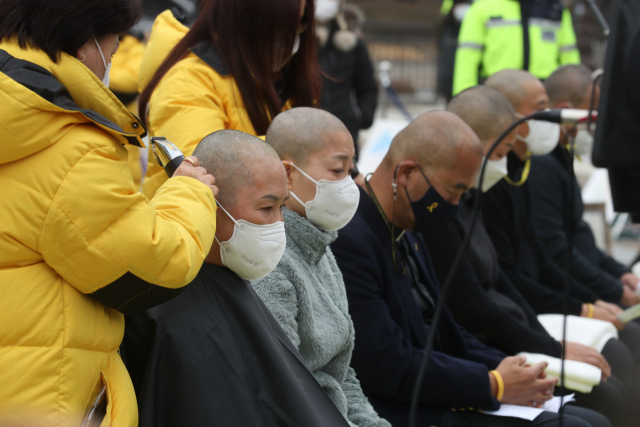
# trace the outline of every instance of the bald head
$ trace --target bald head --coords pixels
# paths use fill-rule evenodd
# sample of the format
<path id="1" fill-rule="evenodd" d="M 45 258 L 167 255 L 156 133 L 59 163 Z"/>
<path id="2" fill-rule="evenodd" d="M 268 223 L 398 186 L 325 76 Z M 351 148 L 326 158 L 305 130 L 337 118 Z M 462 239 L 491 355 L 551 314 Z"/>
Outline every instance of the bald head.
<path id="1" fill-rule="evenodd" d="M 205 137 L 198 145 L 193 154 L 204 168 L 215 177 L 219 193 L 218 198 L 226 205 L 233 205 L 238 189 L 244 186 L 251 186 L 255 179 L 261 179 L 256 176 L 256 171 L 261 169 L 255 167 L 257 163 L 270 163 L 275 167 L 282 167 L 279 157 L 273 148 L 260 139 L 240 131 L 232 130 L 220 130 Z"/>
<path id="2" fill-rule="evenodd" d="M 483 153 L 482 145 L 473 130 L 460 118 L 452 113 L 444 111 L 433 111 L 421 115 L 414 120 L 394 138 L 384 161 L 389 166 L 397 165 L 400 161 L 410 158 L 415 158 L 421 165 L 423 169 L 435 171 L 441 168 L 455 168 L 458 156 L 462 152 L 471 152 L 481 157 Z"/>
<path id="3" fill-rule="evenodd" d="M 454 97 L 448 105 L 447 110 L 461 118 L 476 134 L 483 144 L 492 142 L 506 129 L 516 120 L 516 113 L 512 105 L 505 97 L 495 90 L 485 86 L 477 86 L 465 90 Z"/>
<path id="4" fill-rule="evenodd" d="M 549 97 L 551 105 L 556 105 L 561 102 L 570 102 L 576 108 L 584 104 L 586 98 L 589 90 L 592 84 L 591 71 L 589 68 L 583 65 L 566 65 L 557 69 L 544 83 L 546 89 Z"/>
<path id="5" fill-rule="evenodd" d="M 516 110 L 520 110 L 520 102 L 530 94 L 527 89 L 528 83 L 539 82 L 539 79 L 530 73 L 522 70 L 503 70 L 489 77 L 485 82 L 486 86 L 495 90 L 507 98 L 512 105 Z"/>
<path id="6" fill-rule="evenodd" d="M 298 107 L 283 112 L 276 116 L 269 128 L 266 135 L 266 142 L 271 145 L 281 159 L 290 159 L 301 166 L 306 164 L 309 155 L 324 148 L 326 142 L 330 140 L 332 135 L 340 133 L 350 134 L 346 127 L 338 118 L 323 110 L 305 107 Z"/>

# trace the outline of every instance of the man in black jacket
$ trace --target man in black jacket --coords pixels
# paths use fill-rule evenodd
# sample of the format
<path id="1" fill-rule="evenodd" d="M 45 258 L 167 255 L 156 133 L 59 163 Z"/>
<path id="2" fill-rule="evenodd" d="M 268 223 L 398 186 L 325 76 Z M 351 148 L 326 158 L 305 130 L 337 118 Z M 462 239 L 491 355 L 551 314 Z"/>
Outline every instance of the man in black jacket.
<path id="1" fill-rule="evenodd" d="M 564 289 L 566 277 L 561 267 L 556 264 L 542 247 L 533 228 L 531 215 L 530 182 L 527 178 L 527 145 L 519 139 L 508 156 L 508 166 L 509 176 L 498 183 L 485 194 L 482 209 L 485 225 L 498 254 L 500 265 L 510 279 L 517 287 L 537 313 L 566 313 Z M 570 297 L 567 303 L 568 314 L 599 319 L 614 323 L 619 330 L 620 339 L 627 346 L 633 357 L 633 375 L 622 379 L 629 395 L 628 402 L 636 402 L 640 397 L 638 390 L 640 359 L 640 332 L 635 324 L 623 325 L 616 317 L 620 309 L 615 304 L 607 303 L 603 299 L 616 301 L 622 290 L 592 287 L 573 279 L 570 285 Z M 485 84 L 497 90 L 508 98 L 517 112 L 523 116 L 548 108 L 548 97 L 542 83 L 527 72 L 519 70 L 505 70 L 489 78 Z M 637 419 L 634 411 L 639 406 L 629 403 L 625 408 L 629 420 Z M 612 365 L 617 364 L 613 359 L 616 354 L 607 354 Z M 526 135 L 528 128 L 518 130 Z M 520 182 L 514 184 L 513 179 Z"/>
<path id="2" fill-rule="evenodd" d="M 583 219 L 584 207 L 579 186 L 576 178 L 570 170 L 572 160 L 567 149 L 569 138 L 568 131 L 564 131 L 555 150 L 550 154 L 533 158 L 530 179 L 533 224 L 536 232 L 546 251 L 558 265 L 563 266 L 566 262 L 567 241 L 566 226 L 570 226 L 573 237 L 573 250 L 571 256 L 571 272 L 574 278 L 598 291 L 600 297 L 605 300 L 629 306 L 640 303 L 640 298 L 635 294 L 639 279 L 631 273 L 630 269 L 606 254 L 597 247 L 591 228 Z M 552 108 L 566 108 L 589 109 L 592 88 L 591 71 L 583 65 L 568 65 L 560 68 L 553 73 L 545 83 Z M 593 108 L 597 109 L 600 88 L 596 88 Z M 572 216 L 567 225 L 567 212 L 568 202 L 572 207 Z M 572 185 L 572 199 L 569 200 L 568 190 Z"/>
<path id="3" fill-rule="evenodd" d="M 573 238 L 573 248 L 570 258 L 571 275 L 580 282 L 596 290 L 601 298 L 627 306 L 640 303 L 640 297 L 635 293 L 638 286 L 638 278 L 631 273 L 630 269 L 606 254 L 597 247 L 591 228 L 583 219 L 584 208 L 580 188 L 571 168 L 572 159 L 567 149 L 569 138 L 577 136 L 575 130 L 563 130 L 558 146 L 548 155 L 532 158 L 530 178 L 531 212 L 532 221 L 536 232 L 545 250 L 560 267 L 566 265 L 568 244 L 566 227 L 570 227 Z M 582 65 L 569 65 L 560 68 L 553 73 L 545 83 L 552 108 L 566 108 L 589 109 L 593 89 L 590 70 Z M 635 357 L 635 369 L 628 398 L 633 401 L 640 399 L 640 329 L 635 321 L 622 330 L 620 336 L 629 347 Z M 634 404 L 627 411 L 627 425 L 634 425 L 640 417 L 640 408 Z M 594 94 L 594 108 L 598 109 L 599 87 Z M 569 203 L 572 207 L 572 217 L 567 221 Z M 572 188 L 572 198 L 569 197 L 569 188 Z M 631 330 L 636 332 L 632 337 Z"/>
<path id="4" fill-rule="evenodd" d="M 358 373 L 363 390 L 379 414 L 397 426 L 407 425 L 411 395 L 425 350 L 426 337 L 439 296 L 439 285 L 422 238 L 411 231 L 440 226 L 455 217 L 460 196 L 473 186 L 482 158 L 482 147 L 472 130 L 455 115 L 445 112 L 431 112 L 417 118 L 395 138 L 384 160 L 366 184 L 367 190 L 361 189 L 360 204 L 355 216 L 331 246 L 344 277 L 351 316 L 354 323 L 356 336 L 352 364 Z M 492 417 L 475 410 L 496 410 L 501 403 L 537 405 L 547 400 L 556 381 L 540 377 L 545 363 L 526 368 L 523 358 L 510 357 L 479 342 L 456 324 L 446 308 L 437 331 L 435 350 L 427 367 L 418 410 L 419 425 L 518 426 L 556 425 L 557 414 L 544 413 L 533 422 Z M 564 425 L 609 424 L 601 415 L 581 408 L 567 407 L 567 413 L 590 419 L 590 423 L 574 417 L 567 417 Z M 502 390 L 495 379 L 499 377 L 505 379 Z M 453 412 L 451 408 L 465 410 Z"/>
<path id="5" fill-rule="evenodd" d="M 275 151 L 259 139 L 237 131 L 224 130 L 210 135 L 196 148 L 198 158 L 208 171 L 215 171 L 220 194 L 217 200 L 229 214 L 219 208 L 217 214 L 216 242 L 196 279 L 177 297 L 165 304 L 127 319 L 123 356 L 133 381 L 138 401 L 141 427 L 209 426 L 232 427 L 296 427 L 305 426 L 328 427 L 349 427 L 348 423 L 317 381 L 292 343 L 254 291 L 250 283 L 237 276 L 244 263 L 230 263 L 228 258 L 223 262 L 219 241 L 226 242 L 233 236 L 236 240 L 243 238 L 231 218 L 264 225 L 282 221 L 281 208 L 288 197 L 286 173 Z M 246 248 L 226 246 L 226 257 L 232 257 Z M 251 257 L 256 265 L 268 261 Z"/>
<path id="6" fill-rule="evenodd" d="M 621 395 L 626 395 L 626 389 L 620 380 L 630 376 L 632 368 L 632 358 L 627 347 L 616 339 L 612 339 L 606 344 L 602 355 L 595 349 L 573 342 L 562 344 L 550 336 L 538 320 L 535 312 L 500 267 L 496 251 L 480 217 L 477 222 L 468 249 L 456 269 L 452 284 L 453 288 L 447 299 L 447 305 L 457 322 L 486 343 L 509 354 L 516 354 L 520 352 L 541 353 L 560 359 L 564 346 L 566 360 L 575 360 L 593 365 L 601 369 L 603 382 L 589 394 L 576 393 L 576 401 L 578 405 L 599 411 L 613 420 L 618 418 L 624 403 Z M 461 117 L 475 132 L 483 144 L 485 155 L 498 137 L 516 118 L 515 111 L 507 99 L 496 91 L 485 86 L 477 86 L 459 93 L 448 106 L 447 110 Z M 423 231 L 422 235 L 426 242 L 439 280 L 444 281 L 470 227 L 473 206 L 478 196 L 478 191 L 475 187 L 461 198 L 459 215 L 450 225 Z M 505 138 L 488 159 L 483 188 L 487 190 L 501 180 L 506 172 L 496 165 L 510 150 L 516 140 L 514 132 Z M 610 367 L 604 355 L 611 356 L 616 365 Z M 612 373 L 617 377 L 607 382 Z"/>
<path id="7" fill-rule="evenodd" d="M 565 276 L 563 271 L 542 248 L 532 226 L 529 195 L 529 184 L 527 178 L 528 147 L 522 139 L 518 139 L 508 157 L 508 175 L 521 182 L 513 186 L 509 176 L 491 188 L 485 195 L 482 210 L 486 228 L 498 253 L 500 264 L 503 270 L 538 314 L 549 313 L 563 313 L 565 309 L 564 284 Z M 548 108 L 548 97 L 542 83 L 528 72 L 519 70 L 504 70 L 487 80 L 486 85 L 503 94 L 512 104 L 517 113 L 524 116 Z M 571 284 L 570 298 L 568 302 L 568 314 L 587 317 L 593 304 L 593 313 L 592 317 L 614 323 L 619 327 L 623 327 L 616 317 L 615 306 L 602 301 L 600 295 L 593 289 L 575 280 Z M 521 126 L 517 133 L 527 135 L 529 131 L 527 126 Z M 611 290 L 611 298 L 616 298 L 615 290 Z"/>
<path id="8" fill-rule="evenodd" d="M 317 34 L 319 41 L 319 61 L 323 74 L 323 85 L 320 106 L 340 119 L 352 135 L 356 150 L 356 159 L 358 154 L 358 130 L 369 128 L 373 122 L 378 99 L 378 87 L 374 74 L 374 69 L 369 54 L 367 44 L 360 36 L 359 31 L 355 26 L 364 24 L 363 12 L 354 5 L 346 5 L 342 0 L 324 0 L 316 3 Z"/>

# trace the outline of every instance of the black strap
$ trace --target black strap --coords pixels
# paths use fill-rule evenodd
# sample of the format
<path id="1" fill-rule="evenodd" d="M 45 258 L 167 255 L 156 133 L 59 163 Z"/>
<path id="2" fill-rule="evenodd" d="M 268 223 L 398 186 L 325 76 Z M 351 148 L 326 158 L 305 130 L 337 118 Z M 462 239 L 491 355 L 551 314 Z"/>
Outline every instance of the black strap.
<path id="1" fill-rule="evenodd" d="M 520 0 L 521 18 L 521 24 L 523 35 L 523 64 L 522 69 L 528 71 L 530 64 L 530 37 L 529 30 L 530 8 L 530 4 L 528 0 Z"/>
<path id="2" fill-rule="evenodd" d="M 121 277 L 115 281 L 89 295 L 94 299 L 108 306 L 117 310 L 126 315 L 132 315 L 149 309 L 164 303 L 172 299 L 181 293 L 185 288 L 172 289 L 163 287 L 147 282 L 131 273 L 127 272 Z"/>

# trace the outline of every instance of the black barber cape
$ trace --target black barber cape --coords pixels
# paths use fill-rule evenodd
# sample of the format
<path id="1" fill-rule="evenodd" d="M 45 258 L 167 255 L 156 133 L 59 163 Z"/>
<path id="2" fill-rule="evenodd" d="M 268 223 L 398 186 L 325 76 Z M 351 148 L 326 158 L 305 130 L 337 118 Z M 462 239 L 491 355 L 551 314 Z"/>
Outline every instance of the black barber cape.
<path id="1" fill-rule="evenodd" d="M 196 279 L 176 298 L 158 307 L 128 318 L 123 346 L 123 358 L 131 375 L 138 400 L 140 427 L 212 426 L 221 427 L 260 427 L 265 426 L 310 427 L 348 426 L 347 422 L 317 382 L 300 355 L 248 282 L 241 279 L 228 269 L 205 263 Z"/>

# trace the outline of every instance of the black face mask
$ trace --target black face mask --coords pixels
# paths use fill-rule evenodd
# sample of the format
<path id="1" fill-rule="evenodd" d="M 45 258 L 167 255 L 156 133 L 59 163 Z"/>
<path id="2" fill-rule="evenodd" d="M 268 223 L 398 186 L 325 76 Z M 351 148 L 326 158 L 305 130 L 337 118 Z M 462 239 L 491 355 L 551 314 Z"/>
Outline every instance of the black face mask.
<path id="1" fill-rule="evenodd" d="M 420 200 L 412 202 L 405 186 L 405 192 L 410 202 L 415 219 L 414 231 L 421 232 L 425 232 L 431 228 L 445 225 L 452 221 L 457 215 L 459 210 L 459 206 L 446 201 L 438 192 L 428 179 L 418 164 L 416 165 L 430 186 L 429 190 L 425 194 Z"/>

